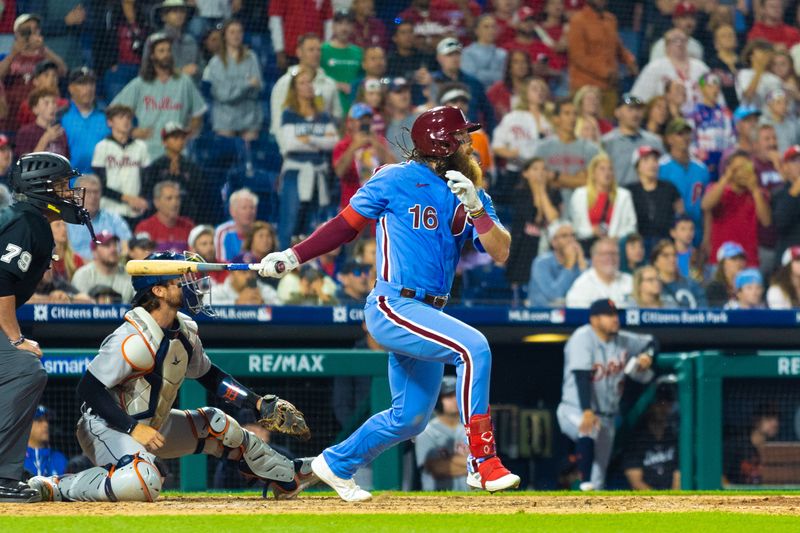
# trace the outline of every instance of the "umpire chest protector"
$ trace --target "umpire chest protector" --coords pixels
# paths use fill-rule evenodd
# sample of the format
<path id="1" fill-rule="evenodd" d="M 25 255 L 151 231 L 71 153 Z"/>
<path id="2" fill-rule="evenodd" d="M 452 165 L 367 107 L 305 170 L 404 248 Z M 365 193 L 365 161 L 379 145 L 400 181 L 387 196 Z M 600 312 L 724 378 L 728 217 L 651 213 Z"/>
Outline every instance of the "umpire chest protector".
<path id="1" fill-rule="evenodd" d="M 180 387 L 184 380 L 194 347 L 198 341 L 196 323 L 180 312 L 177 317 L 178 328 L 175 333 L 166 334 L 147 311 L 140 307 L 136 307 L 125 314 L 126 326 L 132 331 L 124 339 L 120 346 L 121 357 L 131 366 L 135 373 L 127 380 L 112 389 L 112 394 L 118 397 L 121 405 L 129 415 L 140 421 L 157 429 L 162 425 L 173 405 Z"/>

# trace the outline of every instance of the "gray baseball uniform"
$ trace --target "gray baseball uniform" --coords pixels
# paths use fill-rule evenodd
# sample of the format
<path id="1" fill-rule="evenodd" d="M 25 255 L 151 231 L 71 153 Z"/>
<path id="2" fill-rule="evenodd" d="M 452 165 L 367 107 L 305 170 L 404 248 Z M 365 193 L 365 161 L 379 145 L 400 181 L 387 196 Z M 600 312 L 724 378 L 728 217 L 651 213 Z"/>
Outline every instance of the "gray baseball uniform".
<path id="1" fill-rule="evenodd" d="M 40 486 L 48 484 L 50 498 L 89 501 L 151 501 L 159 496 L 162 480 L 154 462 L 156 458 L 175 458 L 194 453 L 200 453 L 237 460 L 241 456 L 248 468 L 248 473 L 262 479 L 289 482 L 295 477 L 294 464 L 274 450 L 219 409 L 206 407 L 183 411 L 172 408 L 184 378 L 200 378 L 210 371 L 212 365 L 197 334 L 197 324 L 186 315 L 178 313 L 177 329 L 168 331 L 161 328 L 150 314 L 141 307 L 136 307 L 126 314 L 124 323 L 105 339 L 97 355 L 89 364 L 86 372 L 102 384 L 123 410 L 138 422 L 158 430 L 164 438 L 163 446 L 152 452 L 127 433 L 115 427 L 85 404 L 77 428 L 77 437 L 83 451 L 97 467 L 59 478 L 33 478 L 28 484 Z"/>
<path id="2" fill-rule="evenodd" d="M 591 483 L 598 489 L 603 487 L 615 433 L 614 418 L 618 413 L 626 376 L 641 382 L 649 381 L 653 375 L 651 370 L 640 370 L 636 362 L 637 355 L 652 349 L 655 340 L 652 336 L 621 331 L 607 342 L 603 342 L 594 331 L 591 325 L 587 324 L 577 329 L 567 342 L 564 352 L 565 357 L 562 390 L 562 399 L 557 409 L 557 416 L 562 432 L 575 442 L 580 437 L 588 436 L 594 439 L 594 462 L 592 466 Z M 583 416 L 575 374 L 576 371 L 591 371 L 591 408 L 600 420 L 599 428 L 591 435 L 580 435 L 579 428 Z"/>

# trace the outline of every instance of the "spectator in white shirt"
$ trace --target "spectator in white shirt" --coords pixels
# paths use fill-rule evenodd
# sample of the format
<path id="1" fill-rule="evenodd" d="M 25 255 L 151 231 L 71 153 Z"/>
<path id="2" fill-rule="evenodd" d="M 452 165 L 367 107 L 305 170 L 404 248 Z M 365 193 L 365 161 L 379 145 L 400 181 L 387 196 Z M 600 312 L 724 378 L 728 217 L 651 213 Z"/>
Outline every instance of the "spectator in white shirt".
<path id="1" fill-rule="evenodd" d="M 651 60 L 642 70 L 631 90 L 631 94 L 646 102 L 659 95 L 664 93 L 666 81 L 670 79 L 680 79 L 686 87 L 687 99 L 683 112 L 684 116 L 690 114 L 697 102 L 701 101 L 698 81 L 701 75 L 709 71 L 709 68 L 703 61 L 690 57 L 687 46 L 688 38 L 682 30 L 675 28 L 667 31 L 664 38 L 666 43 L 666 58 Z"/>
<path id="2" fill-rule="evenodd" d="M 598 238 L 605 237 L 622 238 L 637 230 L 637 220 L 631 194 L 627 189 L 618 186 L 610 158 L 606 153 L 601 152 L 590 161 L 587 172 L 587 185 L 577 188 L 571 196 L 569 208 L 569 217 L 573 224 L 578 240 L 586 245 Z"/>
<path id="3" fill-rule="evenodd" d="M 519 107 L 505 115 L 494 131 L 492 146 L 495 155 L 506 161 L 506 170 L 513 172 L 520 172 L 523 161 L 532 158 L 539 140 L 552 134 L 553 129 L 544 112 L 544 106 L 548 98 L 549 90 L 546 83 L 541 78 L 530 78 L 527 83 L 525 93 L 521 94 Z"/>
<path id="4" fill-rule="evenodd" d="M 774 53 L 774 48 L 772 44 L 762 39 L 755 39 L 747 43 L 741 54 L 742 63 L 746 66 L 736 74 L 736 91 L 741 105 L 762 109 L 766 103 L 767 95 L 771 92 L 782 88 L 783 82 L 779 77 L 769 71 Z"/>
<path id="5" fill-rule="evenodd" d="M 567 307 L 576 308 L 589 308 L 592 302 L 599 299 L 610 299 L 617 305 L 623 308 L 632 293 L 633 286 L 631 275 L 619 271 L 620 260 L 618 243 L 614 238 L 605 237 L 595 242 L 591 250 L 591 267 L 581 274 L 567 293 L 566 298 Z"/>

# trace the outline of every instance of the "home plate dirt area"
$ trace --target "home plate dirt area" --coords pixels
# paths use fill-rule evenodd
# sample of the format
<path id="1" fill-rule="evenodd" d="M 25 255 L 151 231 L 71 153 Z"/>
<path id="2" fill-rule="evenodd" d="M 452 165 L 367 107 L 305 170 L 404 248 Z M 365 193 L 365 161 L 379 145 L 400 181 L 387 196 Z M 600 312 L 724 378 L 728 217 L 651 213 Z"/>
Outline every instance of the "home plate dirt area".
<path id="1" fill-rule="evenodd" d="M 172 515 L 317 514 L 343 514 L 347 513 L 368 514 L 454 514 L 465 513 L 510 514 L 522 513 L 539 514 L 560 514 L 670 512 L 723 512 L 783 515 L 800 515 L 800 495 L 730 494 L 659 495 L 626 493 L 622 495 L 542 494 L 537 493 L 489 495 L 423 494 L 378 493 L 371 501 L 358 504 L 345 503 L 333 495 L 324 493 L 310 493 L 292 501 L 265 500 L 255 495 L 214 493 L 199 495 L 176 494 L 162 495 L 156 503 L 113 503 L 51 502 L 36 504 L 4 504 L 3 509 L 11 516 L 47 516 Z"/>

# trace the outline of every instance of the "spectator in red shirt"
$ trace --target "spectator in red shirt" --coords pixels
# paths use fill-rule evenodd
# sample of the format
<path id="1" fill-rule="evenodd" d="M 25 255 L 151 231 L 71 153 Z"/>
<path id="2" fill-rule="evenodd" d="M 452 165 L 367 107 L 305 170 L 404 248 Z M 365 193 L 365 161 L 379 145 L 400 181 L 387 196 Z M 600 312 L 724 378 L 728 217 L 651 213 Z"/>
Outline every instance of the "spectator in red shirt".
<path id="1" fill-rule="evenodd" d="M 494 15 L 498 25 L 498 31 L 497 42 L 502 43 L 513 40 L 515 34 L 514 25 L 514 19 L 515 11 L 519 3 L 518 0 L 492 0 L 493 9 L 492 14 Z"/>
<path id="2" fill-rule="evenodd" d="M 16 0 L 4 0 L 4 9 L 0 15 L 0 50 L 9 50 L 13 44 L 14 35 L 13 34 L 13 25 L 17 11 Z"/>
<path id="3" fill-rule="evenodd" d="M 21 127 L 17 133 L 16 140 L 16 151 L 19 156 L 33 152 L 47 151 L 70 157 L 67 138 L 61 125 L 56 122 L 57 101 L 58 95 L 53 89 L 47 88 L 34 90 L 28 97 L 29 106 L 36 118 L 34 122 Z"/>
<path id="4" fill-rule="evenodd" d="M 518 10 L 517 15 L 516 31 L 514 39 L 499 44 L 508 50 L 525 50 L 531 59 L 533 68 L 533 74 L 538 77 L 542 77 L 549 80 L 558 76 L 558 71 L 548 66 L 552 60 L 553 51 L 544 44 L 537 34 L 537 14 L 531 7 L 523 6 Z"/>
<path id="5" fill-rule="evenodd" d="M 779 170 L 783 164 L 778 148 L 778 141 L 774 127 L 769 124 L 761 124 L 758 129 L 754 152 L 750 156 L 760 187 L 769 193 L 770 202 L 773 194 L 784 186 L 784 182 Z M 776 248 L 778 237 L 777 228 L 772 225 L 767 226 L 759 226 L 758 230 L 759 252 L 759 263 L 763 272 L 770 273 L 777 263 Z"/>
<path id="6" fill-rule="evenodd" d="M 431 0 L 431 10 L 442 15 L 449 22 L 450 32 L 463 41 L 468 40 L 468 32 L 474 28 L 475 20 L 481 13 L 481 8 L 479 4 L 473 0 Z"/>
<path id="7" fill-rule="evenodd" d="M 762 39 L 772 43 L 778 47 L 785 49 L 789 49 L 800 41 L 800 31 L 797 29 L 788 25 L 783 22 L 784 4 L 783 0 L 758 0 L 761 5 L 761 20 L 755 22 L 747 35 L 747 40 Z"/>
<path id="8" fill-rule="evenodd" d="M 313 33 L 317 35 L 323 40 L 329 40 L 332 29 L 332 20 L 333 14 L 330 0 L 320 0 L 312 3 L 305 0 L 281 0 L 269 2 L 268 14 L 269 18 L 269 27 L 278 66 L 281 70 L 285 70 L 290 64 L 297 63 L 296 53 L 299 37 L 308 33 Z"/>
<path id="9" fill-rule="evenodd" d="M 450 33 L 450 21 L 446 18 L 442 12 L 431 8 L 431 0 L 412 0 L 411 6 L 400 13 L 397 17 L 404 22 L 411 22 L 414 28 L 415 42 L 415 47 L 425 53 L 433 53 L 438 42 L 446 35 Z"/>
<path id="10" fill-rule="evenodd" d="M 736 152 L 731 157 L 724 173 L 718 182 L 709 186 L 703 198 L 701 205 L 704 212 L 711 217 L 710 258 L 717 258 L 717 251 L 723 243 L 730 241 L 740 244 L 746 253 L 748 265 L 758 267 L 758 225 L 771 226 L 771 209 L 767 199 L 767 194 L 760 186 L 748 153 Z"/>
<path id="11" fill-rule="evenodd" d="M 181 252 L 187 249 L 189 236 L 195 225 L 193 221 L 187 217 L 179 216 L 181 204 L 181 189 L 179 183 L 172 181 L 162 181 L 155 185 L 153 203 L 156 210 L 155 214 L 141 221 L 135 228 L 135 234 L 147 233 L 156 244 L 157 251 L 170 251 Z"/>
<path id="12" fill-rule="evenodd" d="M 561 72 L 565 71 L 567 64 L 567 37 L 565 29 L 564 10 L 564 4 L 563 0 L 547 0 L 544 9 L 544 20 L 536 26 L 537 34 L 543 43 L 550 51 L 550 67 Z"/>
<path id="13" fill-rule="evenodd" d="M 388 45 L 388 36 L 386 28 L 383 22 L 379 19 L 375 17 L 374 0 L 353 0 L 351 7 L 352 12 L 354 15 L 354 26 L 353 43 L 363 48 L 370 46 L 379 46 L 385 50 Z"/>
<path id="14" fill-rule="evenodd" d="M 532 74 L 532 68 L 530 58 L 525 50 L 511 50 L 508 55 L 505 70 L 504 78 L 491 86 L 486 93 L 488 99 L 492 105 L 498 123 L 508 112 L 517 107 L 520 102 L 520 94 L 524 94 L 527 90 L 528 80 Z"/>
<path id="15" fill-rule="evenodd" d="M 138 75 L 143 50 L 148 33 L 148 16 L 152 6 L 140 2 L 98 2 L 92 5 L 93 16 L 90 18 L 92 39 L 92 56 L 94 63 L 94 69 L 102 82 L 98 86 L 107 101 L 111 101 L 127 84 Z"/>
<path id="16" fill-rule="evenodd" d="M 53 61 L 45 60 L 36 65 L 31 83 L 33 90 L 44 88 L 48 88 L 54 91 L 59 95 L 57 99 L 57 109 L 66 108 L 69 104 L 67 99 L 60 96 L 59 85 L 58 67 Z M 36 117 L 33 114 L 27 101 L 23 101 L 18 111 L 17 117 L 18 123 L 22 126 L 34 122 Z"/>
<path id="17" fill-rule="evenodd" d="M 39 16 L 30 14 L 21 14 L 14 22 L 15 41 L 11 50 L 0 63 L 0 76 L 5 86 L 9 111 L 3 130 L 12 131 L 18 130 L 20 124 L 17 119 L 17 111 L 33 89 L 31 81 L 37 64 L 47 59 L 53 61 L 58 67 L 59 77 L 67 74 L 67 67 L 61 58 L 46 47 L 41 32 Z"/>
<path id="18" fill-rule="evenodd" d="M 377 168 L 385 164 L 396 162 L 385 138 L 372 132 L 373 116 L 373 111 L 371 107 L 365 104 L 357 103 L 351 107 L 346 125 L 346 136 L 334 146 L 332 158 L 335 173 L 341 182 L 341 196 L 340 205 L 343 210 L 362 184 L 369 180 Z"/>

